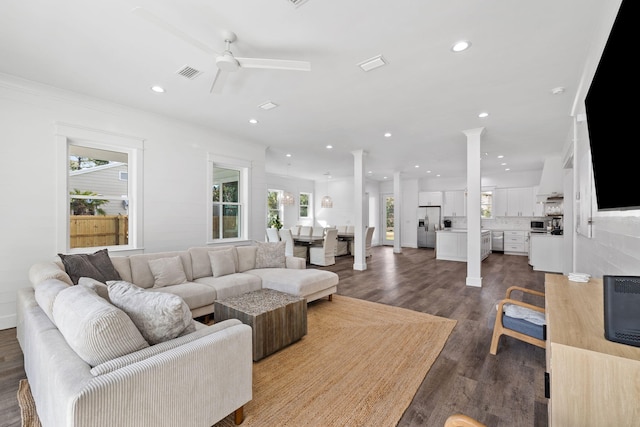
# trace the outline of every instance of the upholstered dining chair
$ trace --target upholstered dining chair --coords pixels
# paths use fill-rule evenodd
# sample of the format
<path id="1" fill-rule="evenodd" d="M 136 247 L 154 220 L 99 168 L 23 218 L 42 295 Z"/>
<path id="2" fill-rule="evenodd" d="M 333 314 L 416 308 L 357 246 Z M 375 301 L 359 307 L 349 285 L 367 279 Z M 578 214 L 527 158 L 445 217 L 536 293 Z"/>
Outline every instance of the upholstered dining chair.
<path id="1" fill-rule="evenodd" d="M 375 227 L 367 227 L 365 231 L 365 257 L 370 257 L 372 254 L 372 237 L 375 230 Z"/>
<path id="2" fill-rule="evenodd" d="M 334 265 L 335 263 L 335 255 L 337 240 L 337 229 L 328 229 L 325 235 L 322 246 L 313 246 L 309 247 L 309 259 L 311 264 L 323 266 Z"/>
<path id="3" fill-rule="evenodd" d="M 295 225 L 291 227 L 290 226 L 290 230 L 293 237 L 298 236 L 300 231 L 300 227 L 299 225 Z"/>
<path id="4" fill-rule="evenodd" d="M 449 416 L 445 422 L 444 427 L 486 427 L 486 425 L 481 423 L 478 421 L 468 416 L 461 414 L 456 414 Z"/>
<path id="5" fill-rule="evenodd" d="M 325 228 L 323 227 L 317 226 L 313 226 L 312 229 L 312 236 L 316 237 L 320 237 L 324 236 L 325 230 Z"/>
<path id="6" fill-rule="evenodd" d="M 301 226 L 299 232 L 299 236 L 311 236 L 312 231 L 312 227 L 310 226 Z"/>
<path id="7" fill-rule="evenodd" d="M 512 299 L 512 292 L 517 291 L 522 292 L 522 295 L 527 294 L 544 297 L 545 293 L 517 286 L 510 286 L 506 292 L 506 298 L 498 302 L 496 318 L 494 324 L 493 334 L 490 349 L 490 354 L 496 355 L 498 350 L 499 340 L 502 335 L 506 335 L 537 346 L 542 348 L 546 348 L 546 331 L 545 308 L 518 300 Z"/>
<path id="8" fill-rule="evenodd" d="M 352 234 L 355 233 L 355 226 L 353 225 L 348 225 L 346 231 L 346 233 Z"/>
<path id="9" fill-rule="evenodd" d="M 336 227 L 338 231 L 338 234 L 342 234 L 347 232 L 347 226 L 345 225 L 340 225 L 336 226 Z"/>
<path id="10" fill-rule="evenodd" d="M 280 240 L 278 229 L 274 228 L 268 228 L 266 229 L 267 241 L 270 242 L 279 242 Z"/>
<path id="11" fill-rule="evenodd" d="M 283 242 L 285 240 L 285 255 L 303 258 L 306 260 L 307 256 L 307 246 L 295 245 L 292 234 L 290 229 L 280 229 L 280 236 Z"/>

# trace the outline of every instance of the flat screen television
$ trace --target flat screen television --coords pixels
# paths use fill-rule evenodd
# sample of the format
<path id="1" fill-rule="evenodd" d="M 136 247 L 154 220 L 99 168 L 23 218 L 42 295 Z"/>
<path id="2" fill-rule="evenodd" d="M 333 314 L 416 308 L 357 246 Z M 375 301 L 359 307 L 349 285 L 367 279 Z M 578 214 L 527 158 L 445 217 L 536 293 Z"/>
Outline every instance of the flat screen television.
<path id="1" fill-rule="evenodd" d="M 630 44 L 637 36 L 640 19 L 640 0 L 623 0 L 617 14 L 616 18 L 586 97 L 585 105 L 598 211 L 640 209 L 640 192 L 637 187 L 640 177 L 640 163 L 636 154 L 638 147 L 638 124 L 640 120 L 635 104 L 639 99 L 640 73 L 635 63 L 636 59 Z"/>

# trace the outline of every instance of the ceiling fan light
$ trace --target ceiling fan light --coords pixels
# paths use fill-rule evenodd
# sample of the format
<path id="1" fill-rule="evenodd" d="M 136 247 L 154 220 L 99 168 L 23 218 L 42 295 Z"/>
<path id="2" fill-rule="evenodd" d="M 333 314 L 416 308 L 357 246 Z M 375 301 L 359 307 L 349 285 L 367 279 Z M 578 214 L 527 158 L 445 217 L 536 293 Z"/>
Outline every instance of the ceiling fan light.
<path id="1" fill-rule="evenodd" d="M 321 200 L 321 207 L 324 208 L 331 208 L 333 207 L 333 203 L 331 197 L 327 195 L 325 195 Z"/>

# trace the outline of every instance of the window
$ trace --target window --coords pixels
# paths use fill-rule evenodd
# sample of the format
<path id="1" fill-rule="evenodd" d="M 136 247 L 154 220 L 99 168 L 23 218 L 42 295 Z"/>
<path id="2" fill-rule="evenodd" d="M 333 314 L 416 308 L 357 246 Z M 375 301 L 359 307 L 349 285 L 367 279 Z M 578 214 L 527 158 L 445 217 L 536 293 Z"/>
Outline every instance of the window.
<path id="1" fill-rule="evenodd" d="M 492 191 L 482 191 L 481 194 L 481 218 L 488 219 L 493 218 L 493 213 L 492 215 L 493 209 L 493 195 Z"/>
<path id="2" fill-rule="evenodd" d="M 276 225 L 281 224 L 282 220 L 282 213 L 280 207 L 279 200 L 282 195 L 283 191 L 270 189 L 267 193 L 267 224 L 269 227 L 280 228 Z"/>
<path id="3" fill-rule="evenodd" d="M 240 238 L 242 230 L 241 222 L 242 207 L 240 201 L 240 171 L 213 166 L 213 182 L 212 189 L 213 225 L 212 238 L 215 240 L 221 239 Z"/>
<path id="4" fill-rule="evenodd" d="M 307 218 L 311 217 L 309 208 L 310 204 L 310 199 L 311 195 L 308 193 L 300 193 L 299 196 L 299 217 L 302 218 Z"/>
<path id="5" fill-rule="evenodd" d="M 59 209 L 58 248 L 59 252 L 85 252 L 89 249 L 108 247 L 112 250 L 135 249 L 142 244 L 142 235 L 140 222 L 142 153 L 143 140 L 67 125 L 57 124 L 58 156 L 62 172 L 58 177 L 59 199 Z M 128 179 L 121 179 L 124 174 Z"/>

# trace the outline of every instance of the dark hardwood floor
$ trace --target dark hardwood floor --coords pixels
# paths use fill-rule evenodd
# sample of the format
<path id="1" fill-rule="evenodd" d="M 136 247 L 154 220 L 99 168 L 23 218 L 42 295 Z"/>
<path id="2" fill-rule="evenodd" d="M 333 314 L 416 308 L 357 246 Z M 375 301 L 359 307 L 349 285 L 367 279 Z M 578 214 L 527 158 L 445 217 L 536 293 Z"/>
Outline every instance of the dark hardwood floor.
<path id="1" fill-rule="evenodd" d="M 321 268 L 336 272 L 340 277 L 339 294 L 414 310 L 457 320 L 457 324 L 440 355 L 425 378 L 399 423 L 398 427 L 415 426 L 442 427 L 447 417 L 454 413 L 464 413 L 492 427 L 547 427 L 547 400 L 544 395 L 545 350 L 508 337 L 502 337 L 497 356 L 489 355 L 489 349 L 496 302 L 503 297 L 507 288 L 513 285 L 544 291 L 544 273 L 534 272 L 527 262 L 527 257 L 492 254 L 482 264 L 483 287 L 475 288 L 466 286 L 466 263 L 435 260 L 434 250 L 404 248 L 400 254 L 393 254 L 393 247 L 374 247 L 372 257 L 367 258 L 367 271 L 352 270 L 353 258 L 348 256 L 338 257 L 335 265 Z M 0 417 L 2 427 L 20 427 L 20 413 L 16 398 L 18 380 L 25 377 L 21 352 L 15 336 L 15 329 L 0 330 Z"/>

